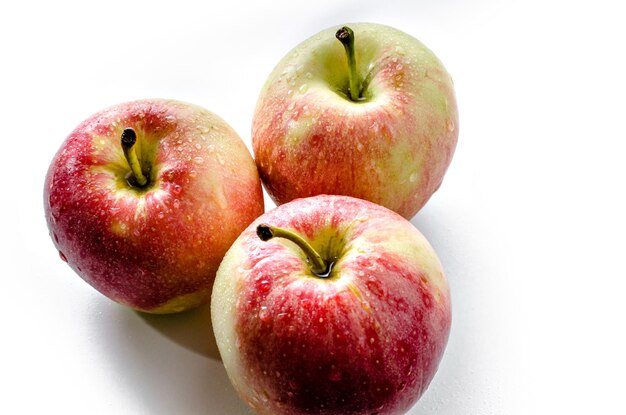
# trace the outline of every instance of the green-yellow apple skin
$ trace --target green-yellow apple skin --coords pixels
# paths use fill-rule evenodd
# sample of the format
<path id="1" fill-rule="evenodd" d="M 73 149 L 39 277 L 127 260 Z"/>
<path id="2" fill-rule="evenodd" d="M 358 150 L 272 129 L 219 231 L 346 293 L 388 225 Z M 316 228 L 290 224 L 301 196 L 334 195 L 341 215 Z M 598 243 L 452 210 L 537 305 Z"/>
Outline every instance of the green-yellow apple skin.
<path id="1" fill-rule="evenodd" d="M 61 256 L 86 282 L 111 299 L 138 310 L 155 313 L 171 313 L 186 310 L 208 301 L 215 274 L 224 254 L 242 230 L 264 211 L 261 183 L 250 153 L 235 131 L 216 115 L 198 106 L 173 100 L 141 100 L 116 105 L 95 114 L 80 124 L 66 139 L 50 165 L 45 182 L 44 197 L 45 214 L 52 239 Z M 137 135 L 136 152 L 149 181 L 145 187 L 134 186 L 129 178 L 131 171 L 120 142 L 122 130 L 133 128 Z"/>
<path id="2" fill-rule="evenodd" d="M 327 29 L 298 45 L 284 57 L 269 76 L 260 94 L 253 119 L 252 134 L 253 149 L 261 178 L 270 196 L 278 205 L 296 198 L 324 194 L 340 194 L 366 199 L 391 209 L 410 219 L 428 200 L 440 185 L 454 153 L 459 131 L 458 113 L 453 84 L 450 76 L 438 58 L 418 40 L 396 29 L 378 24 L 356 23 L 347 25 L 354 31 L 357 69 L 363 90 L 362 99 L 356 102 L 349 98 L 348 64 L 343 46 L 335 37 L 336 27 Z"/>
<path id="3" fill-rule="evenodd" d="M 237 239 L 227 253 L 217 273 L 212 296 L 211 309 L 214 332 L 222 359 L 230 379 L 240 396 L 260 415 L 296 415 L 313 414 L 336 415 L 403 415 L 421 396 L 434 376 L 446 345 L 451 322 L 449 289 L 439 260 L 429 243 L 413 225 L 401 216 L 381 206 L 357 198 L 320 195 L 286 203 L 258 218 Z M 331 273 L 325 278 L 313 273 L 302 250 L 290 240 L 278 238 L 263 242 L 256 234 L 258 224 L 267 224 L 294 232 L 306 240 L 328 262 L 333 262 Z"/>

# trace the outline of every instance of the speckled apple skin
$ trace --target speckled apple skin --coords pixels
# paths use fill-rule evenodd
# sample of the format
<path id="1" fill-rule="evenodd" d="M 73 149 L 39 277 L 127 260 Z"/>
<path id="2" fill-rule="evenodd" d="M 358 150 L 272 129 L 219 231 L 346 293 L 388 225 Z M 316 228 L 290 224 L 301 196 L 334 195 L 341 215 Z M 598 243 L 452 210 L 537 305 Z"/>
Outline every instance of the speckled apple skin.
<path id="1" fill-rule="evenodd" d="M 279 204 L 298 198 L 322 194 L 339 194 L 361 198 L 383 205 L 410 219 L 422 207 L 439 187 L 453 155 L 458 137 L 458 113 L 452 80 L 443 65 L 432 52 L 416 39 L 398 30 L 378 24 L 349 24 L 355 34 L 356 60 L 360 77 L 368 80 L 364 102 L 353 102 L 347 98 L 348 82 L 347 59 L 342 45 L 335 37 L 336 27 L 325 30 L 300 44 L 287 54 L 271 73 L 260 94 L 253 120 L 252 131 L 253 148 L 262 181 L 273 200 Z"/>
<path id="2" fill-rule="evenodd" d="M 95 114 L 83 122 L 69 135 L 52 161 L 45 181 L 44 200 L 46 218 L 52 239 L 61 256 L 83 279 L 109 298 L 138 310 L 157 313 L 179 312 L 208 301 L 215 273 L 224 254 L 242 230 L 264 211 L 261 183 L 250 153 L 236 133 L 219 117 L 198 106 L 171 100 L 143 100 L 117 105 Z M 137 151 L 144 164 L 151 166 L 149 186 L 144 189 L 129 185 L 126 176 L 130 171 L 120 144 L 121 131 L 126 128 L 134 128 L 137 134 Z"/>
<path id="3" fill-rule="evenodd" d="M 447 343 L 451 322 L 449 290 L 441 265 L 433 249 L 417 229 L 399 215 L 383 207 L 351 197 L 323 195 L 287 203 L 265 214 L 250 225 L 235 242 L 226 255 L 218 271 L 212 297 L 212 321 L 217 343 L 230 380 L 240 395 L 259 415 L 323 414 L 328 415 L 380 415 L 403 414 L 418 400 L 433 378 Z M 298 232 L 325 258 L 337 257 L 330 277 L 324 280 L 311 273 L 301 250 L 292 242 L 278 238 L 263 243 L 255 233 L 256 225 L 264 223 Z"/>

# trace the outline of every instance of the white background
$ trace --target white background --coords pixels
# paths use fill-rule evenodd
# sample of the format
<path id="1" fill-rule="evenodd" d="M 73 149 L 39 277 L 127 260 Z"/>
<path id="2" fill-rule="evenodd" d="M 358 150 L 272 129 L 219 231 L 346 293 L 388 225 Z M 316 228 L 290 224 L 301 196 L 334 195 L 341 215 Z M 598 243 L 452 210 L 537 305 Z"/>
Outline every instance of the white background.
<path id="1" fill-rule="evenodd" d="M 296 1 L 252 2 L 130 1 L 74 2 L 60 0 L 44 2 L 4 2 L 0 9 L 0 102 L 1 140 L 0 243 L 1 267 L 0 413 L 133 414 L 250 414 L 229 384 L 217 354 L 206 308 L 178 316 L 160 317 L 141 315 L 107 300 L 76 276 L 59 258 L 48 235 L 43 214 L 43 181 L 49 162 L 65 137 L 89 114 L 115 103 L 150 97 L 174 98 L 198 104 L 221 115 L 249 145 L 251 118 L 259 90 L 277 61 L 298 42 L 329 26 L 356 21 L 372 21 L 394 26 L 420 39 L 440 57 L 455 80 L 461 124 L 458 148 L 442 187 L 412 222 L 427 236 L 441 257 L 452 289 L 454 322 L 447 350 L 432 386 L 409 414 L 625 414 L 626 243 L 625 194 L 626 122 L 626 13 L 618 8 L 619 1 L 459 1 Z"/>

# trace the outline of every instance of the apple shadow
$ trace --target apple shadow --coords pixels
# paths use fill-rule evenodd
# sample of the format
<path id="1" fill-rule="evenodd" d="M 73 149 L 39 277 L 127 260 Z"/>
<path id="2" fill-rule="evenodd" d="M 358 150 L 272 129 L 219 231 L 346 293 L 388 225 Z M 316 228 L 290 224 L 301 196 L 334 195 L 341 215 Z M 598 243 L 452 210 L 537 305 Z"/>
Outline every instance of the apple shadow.
<path id="1" fill-rule="evenodd" d="M 118 402 L 108 402 L 112 413 L 147 413 L 157 415 L 174 414 L 214 414 L 253 415 L 253 413 L 239 397 L 230 382 L 219 356 L 210 324 L 209 307 L 204 307 L 177 315 L 148 315 L 136 312 L 111 302 L 103 302 L 90 317 L 97 326 L 97 342 L 103 356 L 99 370 L 105 371 L 106 382 L 112 382 L 121 392 L 117 394 Z"/>
<path id="2" fill-rule="evenodd" d="M 143 319 L 148 325 L 166 337 L 178 344 L 194 352 L 221 362 L 221 358 L 219 352 L 213 332 L 210 310 L 210 305 L 206 304 L 194 309 L 177 314 L 159 315 L 137 312 L 137 315 Z"/>

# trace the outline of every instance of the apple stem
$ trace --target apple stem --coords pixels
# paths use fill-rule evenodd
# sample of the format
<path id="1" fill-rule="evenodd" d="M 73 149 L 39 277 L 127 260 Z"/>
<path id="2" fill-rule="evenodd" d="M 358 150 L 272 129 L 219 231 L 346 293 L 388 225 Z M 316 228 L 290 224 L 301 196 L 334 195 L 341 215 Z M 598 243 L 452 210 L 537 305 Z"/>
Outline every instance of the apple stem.
<path id="1" fill-rule="evenodd" d="M 361 93 L 356 66 L 354 42 L 354 32 L 348 26 L 344 26 L 336 32 L 336 38 L 343 44 L 347 58 L 349 70 L 349 94 L 352 101 L 359 101 L 361 97 Z"/>
<path id="2" fill-rule="evenodd" d="M 138 186 L 142 187 L 146 185 L 148 181 L 141 169 L 141 166 L 136 153 L 135 146 L 137 139 L 135 131 L 131 128 L 125 128 L 121 135 L 121 143 L 125 157 L 131 169 L 134 180 Z"/>
<path id="3" fill-rule="evenodd" d="M 320 277 L 329 277 L 331 264 L 328 266 L 319 254 L 309 243 L 296 233 L 288 230 L 266 224 L 261 224 L 257 226 L 257 234 L 262 241 L 267 241 L 275 237 L 285 238 L 293 242 L 307 255 L 308 261 L 311 271 Z"/>

